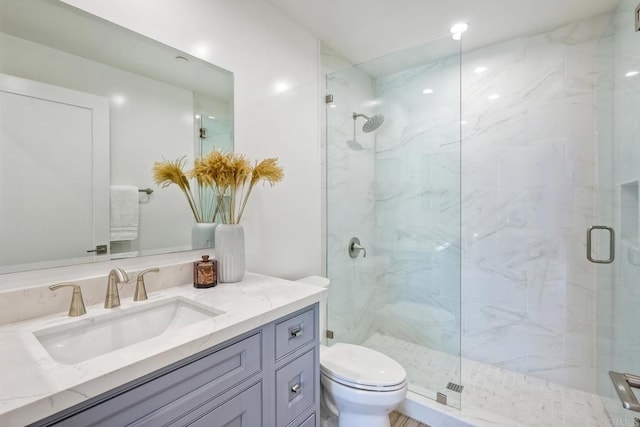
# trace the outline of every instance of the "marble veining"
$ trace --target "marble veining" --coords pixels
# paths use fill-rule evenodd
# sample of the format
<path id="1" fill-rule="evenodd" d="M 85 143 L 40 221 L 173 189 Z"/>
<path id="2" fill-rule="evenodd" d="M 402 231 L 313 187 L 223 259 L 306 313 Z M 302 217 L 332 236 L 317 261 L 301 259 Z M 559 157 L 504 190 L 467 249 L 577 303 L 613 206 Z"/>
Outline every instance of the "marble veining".
<path id="1" fill-rule="evenodd" d="M 321 288 L 271 277 L 248 273 L 241 283 L 221 284 L 211 289 L 195 289 L 190 283 L 182 285 L 160 289 L 149 292 L 149 301 L 133 302 L 131 298 L 121 298 L 121 308 L 104 309 L 101 304 L 87 306 L 86 319 L 115 310 L 120 310 L 174 297 L 189 299 L 224 313 L 180 329 L 180 334 L 167 333 L 73 365 L 58 364 L 54 361 L 36 339 L 32 332 L 47 327 L 77 322 L 77 318 L 70 318 L 63 312 L 0 326 L 0 365 L 7 367 L 0 378 L 0 426 L 20 426 L 33 422 L 139 377 L 246 332 L 294 311 L 318 302 L 327 291 Z"/>

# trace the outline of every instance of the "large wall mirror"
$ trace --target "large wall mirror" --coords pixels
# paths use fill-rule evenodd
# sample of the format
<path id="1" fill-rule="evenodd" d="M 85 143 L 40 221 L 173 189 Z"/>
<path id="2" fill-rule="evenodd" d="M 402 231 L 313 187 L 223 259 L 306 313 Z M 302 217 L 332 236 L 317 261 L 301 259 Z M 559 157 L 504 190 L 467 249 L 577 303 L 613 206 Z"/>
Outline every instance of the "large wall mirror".
<path id="1" fill-rule="evenodd" d="M 172 160 L 185 156 L 189 163 L 196 156 L 214 149 L 233 151 L 233 73 L 54 0 L 2 0 L 0 7 L 0 273 L 173 252 L 192 249 L 192 228 L 194 221 L 183 195 L 177 188 L 160 188 L 153 183 L 152 169 L 155 161 Z"/>

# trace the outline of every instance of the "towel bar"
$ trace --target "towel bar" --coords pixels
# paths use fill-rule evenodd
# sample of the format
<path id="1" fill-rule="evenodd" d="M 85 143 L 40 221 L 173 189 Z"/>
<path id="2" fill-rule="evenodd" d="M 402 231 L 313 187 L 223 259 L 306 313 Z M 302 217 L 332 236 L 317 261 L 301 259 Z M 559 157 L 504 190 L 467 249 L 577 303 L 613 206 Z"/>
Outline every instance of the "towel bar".
<path id="1" fill-rule="evenodd" d="M 154 190 L 150 188 L 146 188 L 144 189 L 138 189 L 139 192 L 143 192 L 147 194 L 148 195 L 152 194 Z"/>

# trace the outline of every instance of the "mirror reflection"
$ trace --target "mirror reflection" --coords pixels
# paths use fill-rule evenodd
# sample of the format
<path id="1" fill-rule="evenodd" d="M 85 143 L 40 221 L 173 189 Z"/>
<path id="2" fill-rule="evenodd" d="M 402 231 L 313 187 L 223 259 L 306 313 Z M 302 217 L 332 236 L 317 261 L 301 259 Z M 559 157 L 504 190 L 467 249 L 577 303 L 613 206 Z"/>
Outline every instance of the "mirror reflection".
<path id="1" fill-rule="evenodd" d="M 0 9 L 0 273 L 186 250 L 192 249 L 193 217 L 176 189 L 157 187 L 153 182 L 152 170 L 154 162 L 186 156 L 189 161 L 212 150 L 233 151 L 233 77 L 232 73 L 54 0 L 3 0 Z"/>

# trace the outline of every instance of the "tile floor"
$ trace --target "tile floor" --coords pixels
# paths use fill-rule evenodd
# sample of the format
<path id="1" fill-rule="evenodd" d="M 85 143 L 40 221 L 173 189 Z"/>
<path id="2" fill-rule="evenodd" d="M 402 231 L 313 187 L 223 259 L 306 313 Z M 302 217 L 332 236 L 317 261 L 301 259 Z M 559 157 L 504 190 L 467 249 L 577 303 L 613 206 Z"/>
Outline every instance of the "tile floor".
<path id="1" fill-rule="evenodd" d="M 407 342 L 388 336 L 375 334 L 362 344 L 380 351 L 395 359 L 405 367 L 410 383 L 410 390 L 435 398 L 435 391 L 413 386 L 413 382 L 420 384 L 424 376 L 429 376 L 429 384 L 441 384 L 438 390 L 447 394 L 449 406 L 461 408 L 457 415 L 479 426 L 494 426 L 498 425 L 548 427 L 563 426 L 600 427 L 611 426 L 599 396 L 493 366 L 468 359 L 463 359 L 461 371 L 459 358 L 412 343 Z M 459 380 L 462 372 L 461 384 L 465 387 L 461 394 L 446 390 L 447 382 Z"/>

